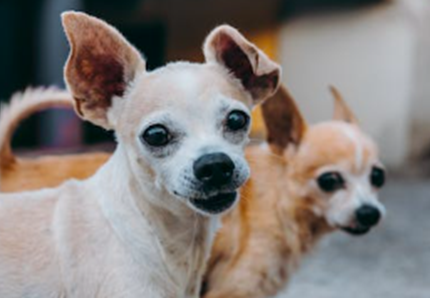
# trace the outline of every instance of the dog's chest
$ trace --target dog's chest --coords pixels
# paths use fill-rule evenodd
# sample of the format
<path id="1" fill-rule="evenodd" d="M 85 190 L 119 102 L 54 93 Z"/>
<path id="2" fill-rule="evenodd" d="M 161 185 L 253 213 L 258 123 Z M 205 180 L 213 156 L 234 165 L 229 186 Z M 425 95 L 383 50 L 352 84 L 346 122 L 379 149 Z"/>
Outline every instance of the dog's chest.
<path id="1" fill-rule="evenodd" d="M 209 256 L 217 225 L 215 220 L 206 220 L 198 222 L 181 237 L 176 237 L 165 243 L 160 243 L 165 247 L 166 255 L 166 263 L 169 268 L 170 274 L 181 289 L 184 289 L 183 297 L 191 298 L 198 297 L 203 275 L 206 267 L 206 263 Z"/>

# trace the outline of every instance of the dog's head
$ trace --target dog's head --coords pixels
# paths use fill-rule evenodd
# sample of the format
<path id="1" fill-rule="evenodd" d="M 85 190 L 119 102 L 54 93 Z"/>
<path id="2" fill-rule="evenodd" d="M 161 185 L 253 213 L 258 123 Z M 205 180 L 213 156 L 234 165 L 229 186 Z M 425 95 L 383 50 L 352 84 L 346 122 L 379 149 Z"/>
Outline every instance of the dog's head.
<path id="1" fill-rule="evenodd" d="M 151 72 L 145 70 L 145 60 L 139 53 L 115 28 L 96 18 L 77 12 L 63 13 L 63 24 L 72 49 L 65 68 L 65 78 L 69 89 L 73 95 L 77 112 L 81 117 L 107 129 L 115 130 L 120 147 L 124 149 L 131 170 L 140 183 L 149 183 L 152 190 L 157 193 L 167 193 L 184 202 L 201 214 L 218 214 L 230 208 L 237 201 L 237 190 L 249 177 L 249 169 L 243 155 L 243 147 L 247 143 L 250 126 L 250 109 L 276 91 L 279 82 L 280 68 L 232 27 L 225 25 L 218 27 L 210 33 L 204 44 L 205 63 L 197 64 L 182 62 L 172 63 Z"/>
<path id="2" fill-rule="evenodd" d="M 276 96 L 266 102 L 263 106 L 263 111 L 268 130 L 268 142 L 275 154 L 286 155 L 288 171 L 287 177 L 290 190 L 295 198 L 303 199 L 316 214 L 324 218 L 329 227 L 341 229 L 355 235 L 364 234 L 377 224 L 385 213 L 385 209 L 378 199 L 378 191 L 385 183 L 385 173 L 382 165 L 378 158 L 378 152 L 375 144 L 359 127 L 357 120 L 336 89 L 332 87 L 332 92 L 335 98 L 335 111 L 334 120 L 314 125 L 308 126 L 297 108 L 292 98 L 284 88 L 280 88 Z"/>

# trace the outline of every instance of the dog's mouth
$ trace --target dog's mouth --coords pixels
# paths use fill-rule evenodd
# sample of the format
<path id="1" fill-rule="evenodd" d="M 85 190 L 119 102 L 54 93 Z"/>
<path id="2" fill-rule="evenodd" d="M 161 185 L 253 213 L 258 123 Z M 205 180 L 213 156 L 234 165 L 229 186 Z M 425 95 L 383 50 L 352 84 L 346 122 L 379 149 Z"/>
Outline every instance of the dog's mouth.
<path id="1" fill-rule="evenodd" d="M 346 227 L 342 227 L 341 229 L 351 235 L 358 236 L 366 234 L 370 231 L 371 227 L 362 226 L 357 224 L 357 225 Z"/>
<path id="2" fill-rule="evenodd" d="M 209 197 L 205 198 L 191 199 L 189 200 L 192 205 L 199 210 L 209 214 L 216 215 L 226 211 L 233 206 L 236 201 L 237 197 L 237 192 L 222 193 Z"/>

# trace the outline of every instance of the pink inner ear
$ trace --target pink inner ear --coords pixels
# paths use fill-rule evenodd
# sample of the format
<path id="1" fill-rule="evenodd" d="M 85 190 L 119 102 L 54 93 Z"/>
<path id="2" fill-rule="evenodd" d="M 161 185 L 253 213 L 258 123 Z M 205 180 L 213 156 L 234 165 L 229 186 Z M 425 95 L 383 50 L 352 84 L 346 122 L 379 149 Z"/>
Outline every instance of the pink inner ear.
<path id="1" fill-rule="evenodd" d="M 220 58 L 224 64 L 231 72 L 234 76 L 240 80 L 245 89 L 249 91 L 254 98 L 257 98 L 268 89 L 273 89 L 277 86 L 279 77 L 277 71 L 259 76 L 256 75 L 252 66 L 250 59 L 240 46 L 228 35 L 223 34 L 219 37 L 218 44 L 218 52 L 221 53 Z M 256 60 L 254 65 L 258 68 L 260 62 L 259 59 L 260 57 L 255 49 L 251 47 L 249 47 L 250 54 L 255 57 Z"/>
<path id="2" fill-rule="evenodd" d="M 73 88 L 79 90 L 80 96 L 87 99 L 91 98 L 94 105 L 98 105 L 106 107 L 111 105 L 112 96 L 122 96 L 126 87 L 124 80 L 124 70 L 122 64 L 109 55 L 100 54 L 95 55 L 92 50 L 86 47 L 82 47 L 76 55 L 76 74 L 77 78 L 76 83 L 81 86 Z"/>

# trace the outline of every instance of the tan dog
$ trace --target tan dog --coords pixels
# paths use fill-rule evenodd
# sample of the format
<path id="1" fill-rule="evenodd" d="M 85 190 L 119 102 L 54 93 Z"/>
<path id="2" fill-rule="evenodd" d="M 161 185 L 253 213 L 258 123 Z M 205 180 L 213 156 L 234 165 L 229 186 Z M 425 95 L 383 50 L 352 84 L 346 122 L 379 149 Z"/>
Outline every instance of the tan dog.
<path id="1" fill-rule="evenodd" d="M 289 94 L 284 88 L 280 88 L 276 96 L 266 102 L 263 106 L 263 113 L 268 131 L 268 141 L 270 148 L 255 147 L 247 149 L 247 158 L 251 165 L 252 175 L 242 191 L 242 200 L 239 206 L 223 218 L 223 227 L 218 235 L 212 252 L 203 290 L 203 298 L 255 298 L 272 297 L 286 286 L 291 274 L 301 259 L 316 243 L 323 235 L 331 231 L 341 229 L 353 234 L 364 234 L 376 225 L 386 211 L 377 198 L 377 192 L 384 182 L 384 172 L 379 160 L 376 146 L 359 128 L 355 118 L 336 90 L 332 89 L 336 99 L 334 120 L 308 127 Z"/>
<path id="2" fill-rule="evenodd" d="M 250 108 L 270 95 L 277 89 L 280 68 L 230 26 L 220 26 L 209 35 L 204 46 L 206 60 L 205 64 L 175 63 L 152 72 L 146 72 L 144 59 L 116 30 L 102 21 L 81 13 L 70 12 L 63 15 L 63 23 L 72 48 L 65 70 L 65 78 L 74 99 L 77 112 L 84 118 L 98 125 L 115 131 L 118 143 L 115 153 L 95 175 L 84 181 L 70 181 L 57 188 L 0 196 L 0 297 L 136 297 L 198 297 L 202 275 L 220 214 L 231 208 L 237 201 L 237 190 L 249 176 L 249 169 L 243 155 L 243 149 L 249 130 Z"/>

